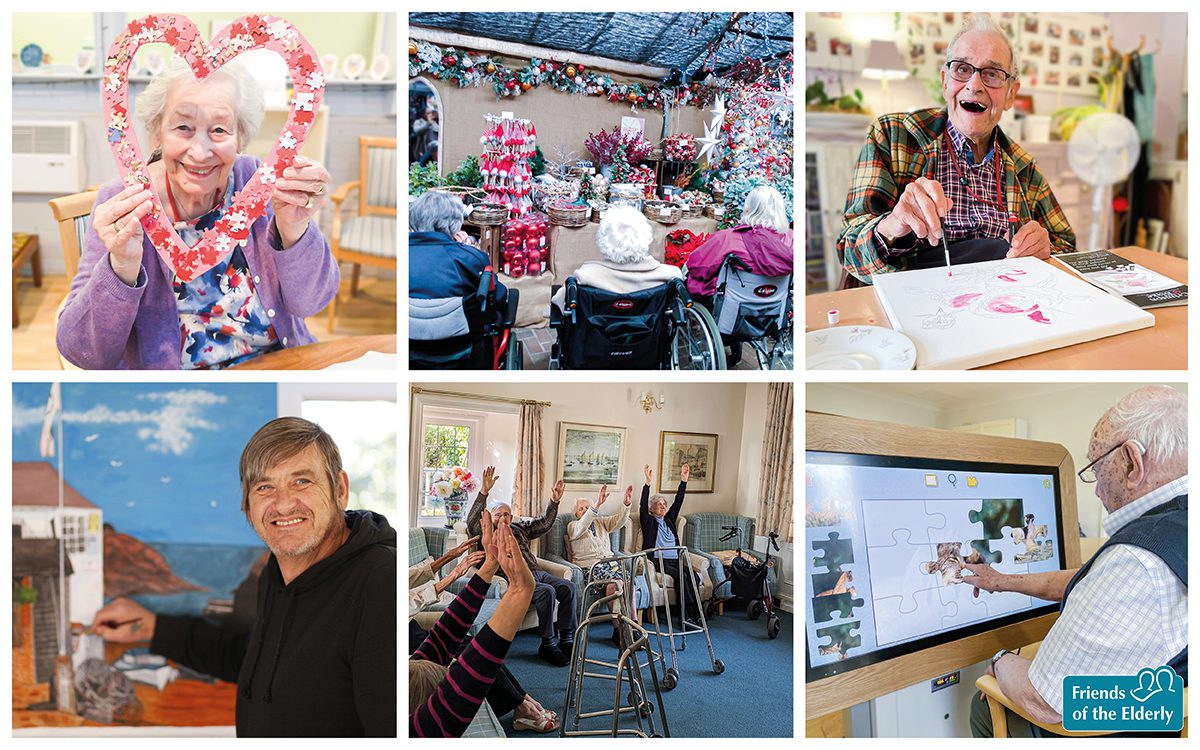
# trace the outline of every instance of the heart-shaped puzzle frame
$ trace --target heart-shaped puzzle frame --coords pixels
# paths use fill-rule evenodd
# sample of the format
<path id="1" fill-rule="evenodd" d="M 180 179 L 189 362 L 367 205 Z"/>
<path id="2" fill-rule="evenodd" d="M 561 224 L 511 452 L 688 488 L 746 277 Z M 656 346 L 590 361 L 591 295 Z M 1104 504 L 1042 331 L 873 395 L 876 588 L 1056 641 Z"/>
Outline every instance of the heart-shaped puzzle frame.
<path id="1" fill-rule="evenodd" d="M 151 15 L 131 21 L 124 32 L 113 42 L 105 62 L 102 83 L 103 115 L 109 142 L 124 184 L 152 185 L 130 118 L 128 74 L 135 53 L 144 44 L 166 43 L 187 62 L 196 78 L 203 80 L 242 52 L 265 48 L 278 53 L 288 66 L 294 93 L 286 122 L 263 165 L 235 196 L 229 211 L 189 249 L 172 226 L 156 195 L 151 210 L 140 222 L 159 255 L 180 281 L 188 282 L 225 260 L 237 246 L 247 243 L 252 223 L 264 215 L 272 197 L 274 183 L 294 161 L 313 124 L 320 106 L 326 81 L 318 57 L 311 45 L 287 20 L 267 15 L 249 15 L 235 20 L 206 44 L 192 20 L 178 15 Z"/>

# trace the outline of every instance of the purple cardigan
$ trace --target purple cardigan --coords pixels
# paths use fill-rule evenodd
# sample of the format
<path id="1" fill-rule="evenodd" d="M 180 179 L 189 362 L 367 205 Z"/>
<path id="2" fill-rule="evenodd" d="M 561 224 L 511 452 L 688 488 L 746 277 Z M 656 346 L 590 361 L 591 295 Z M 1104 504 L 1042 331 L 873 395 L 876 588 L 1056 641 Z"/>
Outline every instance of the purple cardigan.
<path id="1" fill-rule="evenodd" d="M 182 340 L 171 273 L 149 241 L 144 237 L 142 263 L 136 287 L 129 287 L 112 271 L 106 247 L 90 225 L 77 270 L 57 326 L 57 347 L 69 362 L 86 369 L 180 369 Z M 298 243 L 283 252 L 274 225 L 273 207 L 269 205 L 265 214 L 253 223 L 244 251 L 258 296 L 267 311 L 281 345 L 288 348 L 315 342 L 303 319 L 323 310 L 339 289 L 340 272 L 328 244 L 313 221 Z M 238 156 L 234 165 L 234 190 L 240 190 L 260 166 L 258 158 Z M 118 179 L 101 187 L 95 205 L 102 204 L 125 187 Z"/>

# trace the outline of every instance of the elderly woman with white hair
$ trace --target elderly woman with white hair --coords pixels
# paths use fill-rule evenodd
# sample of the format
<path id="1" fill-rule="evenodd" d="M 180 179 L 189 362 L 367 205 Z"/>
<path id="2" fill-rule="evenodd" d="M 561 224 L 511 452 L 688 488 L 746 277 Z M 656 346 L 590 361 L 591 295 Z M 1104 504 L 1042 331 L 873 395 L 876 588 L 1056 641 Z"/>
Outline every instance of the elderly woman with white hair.
<path id="1" fill-rule="evenodd" d="M 265 110 L 261 88 L 244 69 L 228 64 L 201 81 L 194 78 L 188 66 L 177 59 L 167 71 L 152 80 L 136 101 L 136 110 L 154 149 L 147 166 L 151 184 L 125 187 L 119 179 L 104 185 L 98 193 L 71 290 L 58 321 L 57 342 L 60 353 L 73 364 L 88 369 L 199 369 L 227 367 L 266 352 L 315 342 L 303 319 L 322 311 L 337 292 L 340 279 L 339 269 L 315 220 L 329 193 L 330 175 L 321 164 L 301 156 L 275 181 L 273 198 L 264 215 L 252 223 L 248 238 L 220 263 L 191 281 L 181 281 L 161 258 L 140 226 L 156 198 L 185 245 L 195 246 L 205 231 L 224 219 L 236 195 L 260 168 L 259 160 L 241 153 L 260 126 Z"/>
<path id="2" fill-rule="evenodd" d="M 771 186 L 757 186 L 748 193 L 743 206 L 741 222 L 732 228 L 716 232 L 689 256 L 685 264 L 688 292 L 698 301 L 710 308 L 721 266 L 727 256 L 733 254 L 747 262 L 752 273 L 770 276 L 792 274 L 794 265 L 793 239 L 782 195 Z"/>
<path id="3" fill-rule="evenodd" d="M 597 231 L 597 244 L 603 258 L 584 262 L 573 275 L 579 285 L 621 294 L 631 293 L 654 287 L 682 276 L 680 269 L 658 261 L 650 254 L 653 232 L 648 220 L 641 212 L 630 206 L 614 206 L 606 211 Z M 553 296 L 552 302 L 561 309 L 565 298 L 565 286 Z"/>
<path id="4" fill-rule="evenodd" d="M 482 273 L 490 262 L 486 253 L 466 243 L 468 236 L 461 230 L 467 209 L 459 198 L 443 191 L 428 191 L 412 202 L 409 209 L 409 296 L 414 299 L 431 300 L 468 297 L 477 291 Z M 495 294 L 499 303 L 506 302 L 507 289 L 497 281 Z"/>

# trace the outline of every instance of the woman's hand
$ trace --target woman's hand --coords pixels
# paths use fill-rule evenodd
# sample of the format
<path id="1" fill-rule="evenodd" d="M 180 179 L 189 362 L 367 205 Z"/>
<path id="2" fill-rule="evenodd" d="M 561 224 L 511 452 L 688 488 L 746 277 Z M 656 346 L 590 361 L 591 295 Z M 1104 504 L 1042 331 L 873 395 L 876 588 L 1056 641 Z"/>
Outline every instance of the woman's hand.
<path id="1" fill-rule="evenodd" d="M 495 534 L 491 512 L 486 510 L 482 512 L 481 523 L 481 543 L 485 556 L 478 574 L 489 583 L 499 567 L 498 553 L 494 539 Z"/>
<path id="2" fill-rule="evenodd" d="M 552 502 L 557 503 L 561 501 L 565 490 L 564 480 L 560 478 L 552 488 Z"/>
<path id="3" fill-rule="evenodd" d="M 292 165 L 286 168 L 274 184 L 273 204 L 276 224 L 285 250 L 299 241 L 306 231 L 309 223 L 317 214 L 327 199 L 331 180 L 329 173 L 321 164 L 303 156 L 297 156 Z"/>
<path id="4" fill-rule="evenodd" d="M 681 481 L 685 483 L 689 481 L 690 475 L 690 469 L 689 464 L 685 463 L 681 467 Z"/>
<path id="5" fill-rule="evenodd" d="M 653 471 L 649 464 L 645 464 L 643 469 L 646 481 L 646 485 L 652 485 L 652 479 Z"/>
<path id="6" fill-rule="evenodd" d="M 448 550 L 446 554 L 453 558 L 461 555 L 472 547 L 481 540 L 481 535 L 475 535 Z"/>
<path id="7" fill-rule="evenodd" d="M 494 536 L 500 566 L 503 570 L 509 583 L 509 592 L 531 594 L 534 587 L 534 582 L 532 574 L 509 525 L 501 525 L 496 530 Z"/>
<path id="8" fill-rule="evenodd" d="M 594 507 L 595 510 L 598 510 L 604 503 L 607 499 L 608 495 L 607 484 L 602 484 L 602 485 L 599 491 L 598 499 Z"/>
<path id="9" fill-rule="evenodd" d="M 476 551 L 462 558 L 452 570 L 449 576 L 445 577 L 452 581 L 455 581 L 465 575 L 470 568 L 485 560 L 486 554 L 481 551 Z"/>
<path id="10" fill-rule="evenodd" d="M 625 506 L 630 506 L 632 502 L 633 489 L 633 485 L 628 485 L 625 491 L 623 501 Z"/>
<path id="11" fill-rule="evenodd" d="M 142 243 L 144 234 L 139 220 L 153 210 L 152 193 L 142 185 L 136 184 L 126 188 L 95 208 L 93 222 L 93 228 L 108 251 L 110 265 L 119 278 L 130 287 L 136 286 L 143 254 Z"/>

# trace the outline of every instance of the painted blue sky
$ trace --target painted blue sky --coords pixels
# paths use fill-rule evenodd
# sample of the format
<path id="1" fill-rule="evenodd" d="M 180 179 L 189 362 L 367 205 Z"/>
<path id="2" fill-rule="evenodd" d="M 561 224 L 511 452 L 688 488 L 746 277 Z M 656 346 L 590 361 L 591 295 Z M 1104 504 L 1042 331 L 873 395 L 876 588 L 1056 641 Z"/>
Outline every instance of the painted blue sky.
<path id="1" fill-rule="evenodd" d="M 277 415 L 276 384 L 237 384 L 63 383 L 62 388 L 64 478 L 86 498 L 103 509 L 105 522 L 146 542 L 226 544 L 262 544 L 242 515 L 238 462 L 243 447 L 257 429 Z M 39 436 L 50 383 L 14 383 L 13 388 L 13 461 L 58 461 L 41 457 L 39 450 Z"/>

